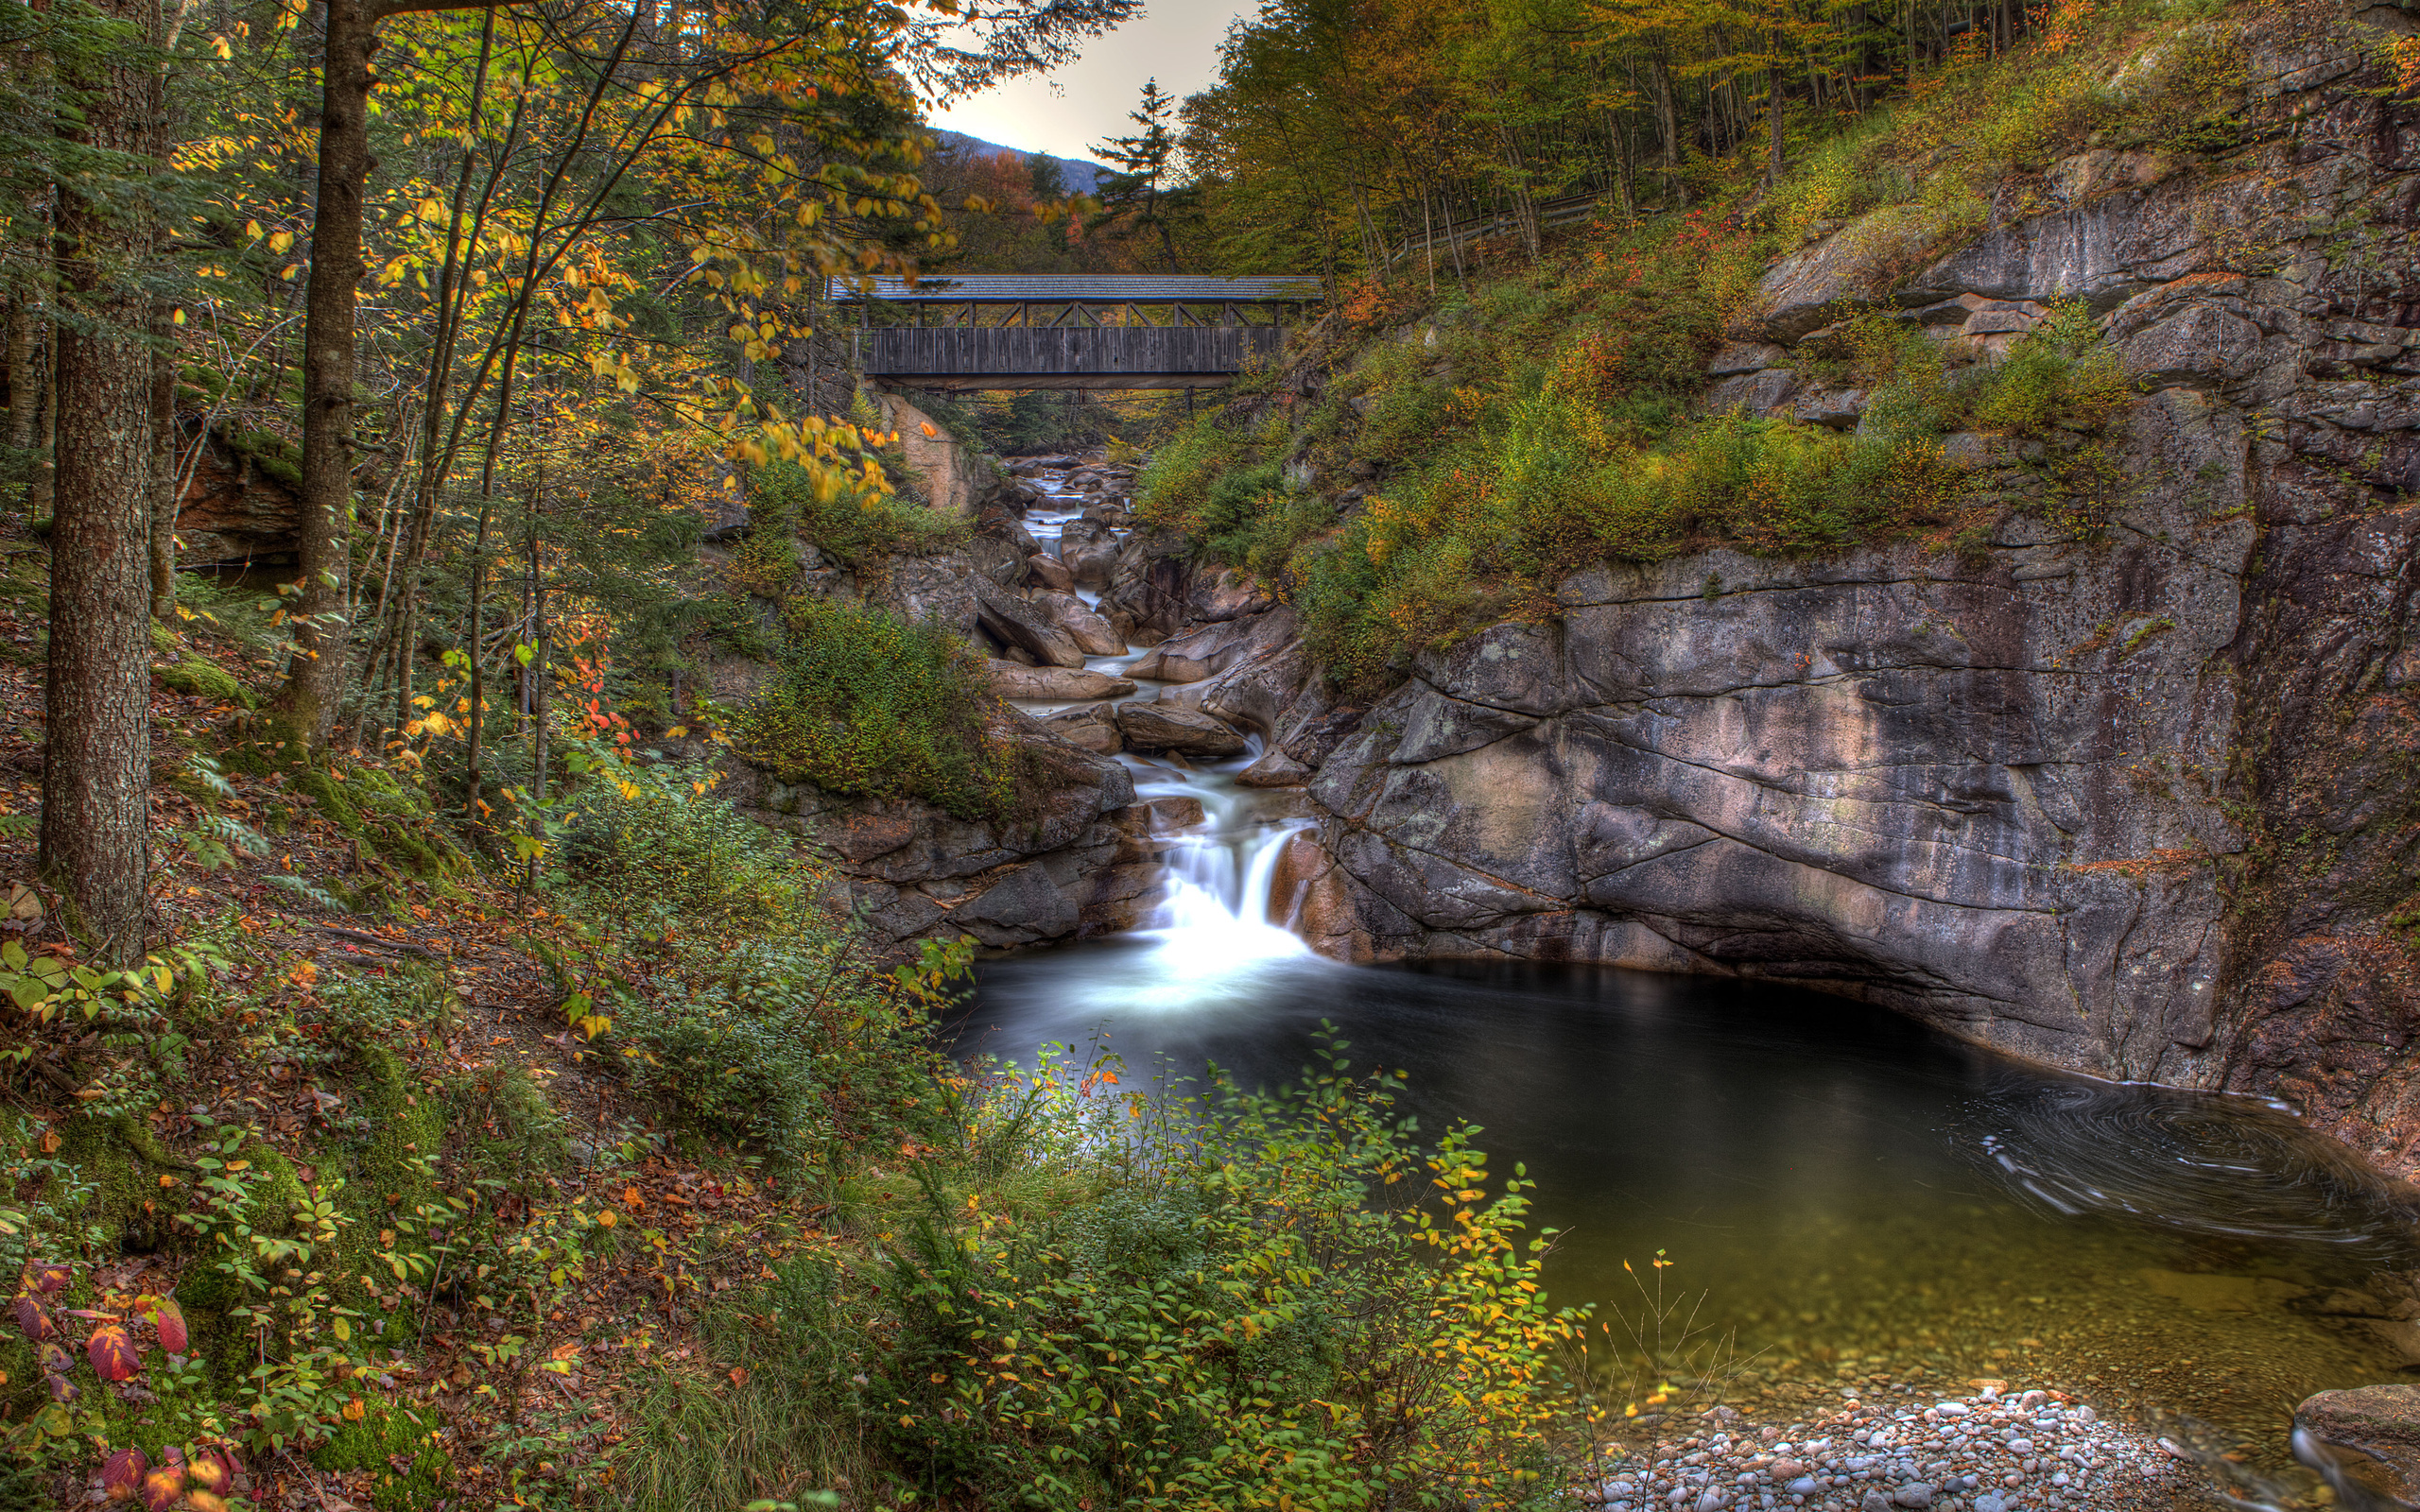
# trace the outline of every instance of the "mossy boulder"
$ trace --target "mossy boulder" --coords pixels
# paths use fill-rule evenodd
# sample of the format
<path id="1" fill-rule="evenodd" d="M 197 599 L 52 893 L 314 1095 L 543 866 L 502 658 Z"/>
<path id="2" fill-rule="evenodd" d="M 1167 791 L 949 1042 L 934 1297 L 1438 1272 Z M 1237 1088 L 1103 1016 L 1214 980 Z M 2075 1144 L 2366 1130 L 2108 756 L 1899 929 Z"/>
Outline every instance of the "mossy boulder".
<path id="1" fill-rule="evenodd" d="M 189 657 L 158 672 L 160 680 L 172 689 L 189 695 L 239 705 L 247 710 L 256 707 L 258 699 L 237 679 L 221 667 L 203 659 Z"/>

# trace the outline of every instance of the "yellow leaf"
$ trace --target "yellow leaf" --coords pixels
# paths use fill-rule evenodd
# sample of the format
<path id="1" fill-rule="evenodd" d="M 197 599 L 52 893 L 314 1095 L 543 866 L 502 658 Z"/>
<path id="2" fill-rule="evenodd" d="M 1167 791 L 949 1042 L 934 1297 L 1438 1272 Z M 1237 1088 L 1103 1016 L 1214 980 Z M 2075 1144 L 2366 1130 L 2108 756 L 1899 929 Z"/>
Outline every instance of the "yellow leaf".
<path id="1" fill-rule="evenodd" d="M 281 230 L 269 235 L 268 242 L 269 248 L 273 252 L 284 253 L 294 244 L 295 238 L 293 232 Z"/>

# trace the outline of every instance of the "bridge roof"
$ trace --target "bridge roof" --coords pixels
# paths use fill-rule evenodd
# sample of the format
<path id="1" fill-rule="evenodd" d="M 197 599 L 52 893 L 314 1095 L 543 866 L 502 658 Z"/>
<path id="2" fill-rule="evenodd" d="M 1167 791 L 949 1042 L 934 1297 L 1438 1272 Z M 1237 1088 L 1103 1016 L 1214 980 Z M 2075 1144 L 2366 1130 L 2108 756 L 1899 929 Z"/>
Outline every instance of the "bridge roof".
<path id="1" fill-rule="evenodd" d="M 1322 296 L 1317 278 L 1289 276 L 1229 278 L 1168 275 L 1101 275 L 1045 276 L 968 274 L 920 278 L 911 287 L 906 280 L 888 276 L 873 279 L 873 298 L 891 302 L 976 303 L 1138 303 L 1315 302 Z M 833 278 L 827 295 L 835 301 L 864 298 L 864 279 Z"/>

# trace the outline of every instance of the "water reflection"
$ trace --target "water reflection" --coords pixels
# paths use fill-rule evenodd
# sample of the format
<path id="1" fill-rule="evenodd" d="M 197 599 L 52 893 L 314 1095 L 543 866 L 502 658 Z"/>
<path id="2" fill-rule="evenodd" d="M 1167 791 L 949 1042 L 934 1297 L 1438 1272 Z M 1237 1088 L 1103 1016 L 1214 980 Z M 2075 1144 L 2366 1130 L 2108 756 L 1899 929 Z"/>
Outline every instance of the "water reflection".
<path id="1" fill-rule="evenodd" d="M 2088 1081 L 2030 1068 L 1858 1004 L 1764 985 L 1495 963 L 1416 970 L 1348 969 L 1302 955 L 1171 960 L 1165 936 L 1110 942 L 993 963 L 959 1032 L 959 1046 L 1022 1060 L 1041 1042 L 1103 1035 L 1129 1062 L 1192 1076 L 1215 1061 L 1250 1085 L 1292 1078 L 1309 1061 L 1320 1022 L 1334 1022 L 1357 1062 L 1409 1073 L 1409 1108 L 1432 1129 L 1457 1118 L 1479 1125 L 1499 1170 L 1520 1160 L 1540 1182 L 1539 1220 L 1565 1230 L 1548 1273 L 1559 1298 L 1618 1303 L 1633 1293 L 1623 1265 L 1664 1250 L 1755 1361 L 1750 1388 L 1783 1392 L 1866 1380 L 2012 1377 L 2175 1408 L 2281 1443 L 2286 1413 L 2307 1391 L 2392 1377 L 2394 1365 L 2360 1325 L 2310 1312 L 2315 1298 L 2386 1263 L 2408 1263 L 2409 1206 L 2332 1145 L 2261 1105 Z"/>

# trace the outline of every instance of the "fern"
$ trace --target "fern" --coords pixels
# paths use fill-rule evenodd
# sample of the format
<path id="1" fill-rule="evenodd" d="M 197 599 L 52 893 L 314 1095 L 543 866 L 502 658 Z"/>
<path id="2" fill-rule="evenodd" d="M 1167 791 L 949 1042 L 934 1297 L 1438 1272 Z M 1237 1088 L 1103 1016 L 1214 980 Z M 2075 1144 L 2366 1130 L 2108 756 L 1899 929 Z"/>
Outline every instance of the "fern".
<path id="1" fill-rule="evenodd" d="M 267 855 L 271 848 L 268 839 L 258 832 L 232 816 L 207 812 L 197 818 L 191 832 L 182 836 L 185 853 L 212 873 L 233 865 L 238 851 L 257 857 Z"/>
<path id="2" fill-rule="evenodd" d="M 327 911 L 338 914 L 349 914 L 353 910 L 334 894 L 300 876 L 288 873 L 272 873 L 266 878 L 267 882 Z"/>
<path id="3" fill-rule="evenodd" d="M 209 756 L 198 752 L 189 756 L 185 765 L 185 773 L 218 800 L 231 800 L 238 797 L 235 788 L 223 774 L 218 764 Z"/>

